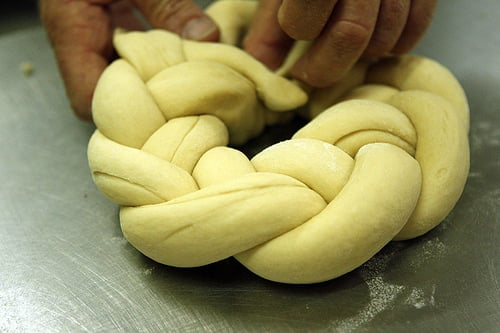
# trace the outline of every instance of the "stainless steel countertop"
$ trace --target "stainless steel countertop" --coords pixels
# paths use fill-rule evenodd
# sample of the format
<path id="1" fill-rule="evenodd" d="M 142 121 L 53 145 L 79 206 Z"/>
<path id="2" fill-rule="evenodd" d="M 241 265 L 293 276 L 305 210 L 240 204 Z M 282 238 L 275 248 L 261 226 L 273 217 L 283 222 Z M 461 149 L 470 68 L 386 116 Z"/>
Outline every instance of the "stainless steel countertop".
<path id="1" fill-rule="evenodd" d="M 92 182 L 86 161 L 86 145 L 94 126 L 79 122 L 71 113 L 44 32 L 35 21 L 10 28 L 0 25 L 0 331 L 5 332 L 279 332 L 289 331 L 334 332 L 369 331 L 392 332 L 491 332 L 500 330 L 498 228 L 499 205 L 500 89 L 500 1 L 484 0 L 480 2 L 442 0 L 431 30 L 415 52 L 436 59 L 451 69 L 462 83 L 470 100 L 471 114 L 470 138 L 472 166 L 465 192 L 450 216 L 436 229 L 416 240 L 391 243 L 362 267 L 333 281 L 307 286 L 291 286 L 268 282 L 253 275 L 232 259 L 196 269 L 181 269 L 162 266 L 144 257 L 124 240 L 119 228 L 118 207 L 99 194 Z M 24 75 L 19 66 L 23 61 L 31 62 L 35 69 L 31 76 Z M 272 134 L 254 143 L 254 149 L 274 139 Z M 20 22 L 25 22 L 23 14 L 18 12 Z M 288 133 L 284 128 L 276 136 Z"/>

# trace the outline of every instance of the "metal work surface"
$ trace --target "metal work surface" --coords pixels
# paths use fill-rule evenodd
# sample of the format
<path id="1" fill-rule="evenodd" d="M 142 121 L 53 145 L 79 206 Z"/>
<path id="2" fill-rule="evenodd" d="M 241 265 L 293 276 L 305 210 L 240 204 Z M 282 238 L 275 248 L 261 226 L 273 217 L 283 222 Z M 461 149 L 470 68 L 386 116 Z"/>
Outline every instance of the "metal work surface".
<path id="1" fill-rule="evenodd" d="M 439 227 L 422 237 L 411 241 L 391 243 L 362 267 L 338 279 L 315 285 L 286 285 L 269 282 L 254 275 L 232 259 L 196 269 L 179 269 L 160 265 L 144 257 L 124 240 L 119 227 L 118 208 L 99 193 L 92 182 L 86 159 L 86 145 L 94 127 L 79 121 L 72 115 L 43 30 L 36 22 L 13 29 L 0 25 L 0 332 L 307 332 L 347 332 L 356 331 L 403 332 L 491 332 L 500 330 L 498 227 L 500 192 L 499 172 L 500 122 L 500 63 L 497 58 L 500 53 L 500 2 L 493 0 L 477 2 L 442 0 L 431 30 L 415 52 L 436 59 L 452 70 L 463 84 L 469 99 L 471 111 L 471 170 L 465 190 L 455 209 Z M 279 136 L 284 139 L 292 131 L 283 128 L 252 143 L 250 150 L 269 144 Z M 20 69 L 22 62 L 30 62 L 35 70 L 30 76 Z"/>

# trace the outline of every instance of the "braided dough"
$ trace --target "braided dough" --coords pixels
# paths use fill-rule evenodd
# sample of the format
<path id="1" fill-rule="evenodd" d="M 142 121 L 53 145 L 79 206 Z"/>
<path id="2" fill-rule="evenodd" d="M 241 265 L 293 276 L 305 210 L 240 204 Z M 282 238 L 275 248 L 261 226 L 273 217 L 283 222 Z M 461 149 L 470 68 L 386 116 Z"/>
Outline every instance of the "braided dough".
<path id="1" fill-rule="evenodd" d="M 108 198 L 121 205 L 120 218 L 123 233 L 129 242 L 147 256 L 161 263 L 183 267 L 200 266 L 233 256 L 250 270 L 269 280 L 291 283 L 311 283 L 329 280 L 352 270 L 364 263 L 390 241 L 414 238 L 432 229 L 446 217 L 462 193 L 469 169 L 468 126 L 468 104 L 462 88 L 450 71 L 432 60 L 412 55 L 385 59 L 371 65 L 359 63 L 338 85 L 322 89 L 305 88 L 286 78 L 287 67 L 308 45 L 299 43 L 291 53 L 290 58 L 278 72 L 272 72 L 234 45 L 253 14 L 255 2 L 225 1 L 214 4 L 208 11 L 220 25 L 224 44 L 188 41 L 166 31 L 116 32 L 114 43 L 121 58 L 110 65 L 99 80 L 93 100 L 93 114 L 97 129 L 89 142 L 88 159 L 95 184 Z M 266 125 L 287 119 L 300 107 L 300 113 L 313 119 L 290 139 L 268 147 L 250 160 L 235 147 L 258 135 Z"/>

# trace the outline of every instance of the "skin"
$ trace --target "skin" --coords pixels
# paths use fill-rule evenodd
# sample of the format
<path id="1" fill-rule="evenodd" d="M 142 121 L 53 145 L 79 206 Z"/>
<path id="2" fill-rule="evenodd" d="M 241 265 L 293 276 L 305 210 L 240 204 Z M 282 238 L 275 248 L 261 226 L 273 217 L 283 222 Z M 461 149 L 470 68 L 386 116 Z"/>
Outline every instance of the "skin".
<path id="1" fill-rule="evenodd" d="M 329 86 L 337 81 L 360 59 L 375 59 L 391 54 L 403 54 L 409 52 L 425 33 L 432 20 L 437 0 L 261 0 L 256 16 L 243 43 L 243 48 L 249 53 L 272 69 L 278 68 L 295 40 L 313 40 L 311 48 L 299 59 L 292 69 L 291 76 L 315 87 Z M 112 45 L 112 31 L 118 26 L 133 30 L 145 29 L 145 24 L 133 14 L 133 9 L 138 9 L 150 26 L 178 33 L 185 38 L 203 41 L 218 41 L 219 33 L 216 26 L 197 5 L 187 0 L 39 0 L 41 18 L 54 51 L 67 94 L 76 115 L 83 120 L 91 120 L 91 103 L 93 92 L 100 74 L 115 56 Z"/>

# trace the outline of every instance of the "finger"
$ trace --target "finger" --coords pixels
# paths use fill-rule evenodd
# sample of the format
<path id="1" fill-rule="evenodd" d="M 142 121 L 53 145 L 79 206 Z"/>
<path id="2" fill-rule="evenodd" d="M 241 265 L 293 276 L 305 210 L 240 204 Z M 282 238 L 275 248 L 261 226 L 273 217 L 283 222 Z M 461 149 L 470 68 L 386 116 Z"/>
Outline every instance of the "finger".
<path id="1" fill-rule="evenodd" d="M 66 91 L 72 107 L 76 115 L 83 120 L 91 120 L 91 103 L 94 90 L 99 77 L 108 63 L 108 57 L 112 55 L 111 34 L 111 26 L 108 13 L 102 5 L 94 5 L 89 2 L 81 1 L 69 1 L 62 3 L 58 0 L 46 0 L 40 2 L 41 18 L 53 47 L 60 72 L 65 85 Z"/>
<path id="2" fill-rule="evenodd" d="M 292 69 L 291 73 L 296 78 L 313 86 L 320 87 L 328 86 L 339 80 L 353 65 L 360 57 L 368 44 L 374 29 L 380 4 L 380 0 L 367 1 L 363 0 L 340 0 L 337 4 L 328 24 L 322 33 L 304 56 L 299 59 Z"/>
<path id="3" fill-rule="evenodd" d="M 403 54 L 409 52 L 418 42 L 423 36 L 429 27 L 433 17 L 437 3 L 437 0 L 413 0 L 411 4 L 409 16 L 405 27 L 400 38 L 392 51 L 395 54 Z"/>
<path id="4" fill-rule="evenodd" d="M 86 50 L 82 48 L 76 48 L 70 51 L 65 51 L 57 52 L 56 56 L 58 60 L 58 65 L 65 84 L 66 90 L 71 106 L 78 118 L 87 121 L 92 121 L 92 99 L 96 85 L 101 74 L 109 63 L 108 60 L 97 53 Z"/>
<path id="5" fill-rule="evenodd" d="M 291 46 L 293 41 L 281 28 L 277 19 L 277 13 L 281 4 L 281 0 L 263 0 L 259 2 L 257 11 L 243 42 L 243 48 L 251 55 L 271 69 L 275 69 L 279 67 L 283 61 Z"/>
<path id="6" fill-rule="evenodd" d="M 282 28 L 289 36 L 297 40 L 312 40 L 318 37 L 326 24 L 338 0 L 311 0 L 307 1 L 299 0 L 283 0 L 282 6 L 279 10 L 278 15 L 279 21 Z"/>
<path id="7" fill-rule="evenodd" d="M 217 41 L 219 37 L 219 32 L 217 27 L 213 20 L 206 15 L 201 8 L 189 0 L 131 0 L 142 13 L 146 19 L 155 28 L 162 28 L 181 35 L 184 38 L 203 41 Z"/>
<path id="8" fill-rule="evenodd" d="M 388 54 L 394 47 L 401 35 L 406 24 L 410 9 L 410 0 L 382 0 L 375 29 L 370 41 L 363 55 L 364 58 L 371 59 L 375 59 Z"/>
<path id="9" fill-rule="evenodd" d="M 128 30 L 140 31 L 141 30 L 146 30 L 147 26 L 137 15 L 135 6 L 133 6 L 129 0 L 118 0 L 109 5 L 109 9 L 111 17 L 113 27 L 119 27 Z"/>

